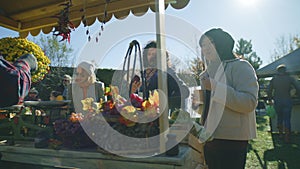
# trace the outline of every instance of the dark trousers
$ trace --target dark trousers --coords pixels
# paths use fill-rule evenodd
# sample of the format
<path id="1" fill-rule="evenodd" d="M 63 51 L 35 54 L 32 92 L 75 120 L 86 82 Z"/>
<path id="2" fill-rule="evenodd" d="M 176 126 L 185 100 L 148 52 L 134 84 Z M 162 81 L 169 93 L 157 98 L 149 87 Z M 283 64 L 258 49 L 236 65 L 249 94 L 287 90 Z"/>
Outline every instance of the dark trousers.
<path id="1" fill-rule="evenodd" d="M 291 129 L 291 114 L 293 105 L 292 100 L 293 99 L 287 98 L 288 99 L 282 98 L 275 98 L 274 101 L 274 107 L 277 114 L 277 125 L 278 127 L 281 126 L 290 131 Z"/>
<path id="2" fill-rule="evenodd" d="M 223 140 L 219 139 L 213 139 L 215 140 L 205 143 L 204 150 L 204 152 L 205 160 L 207 164 L 209 169 L 244 169 L 246 161 L 247 151 L 248 141 Z"/>

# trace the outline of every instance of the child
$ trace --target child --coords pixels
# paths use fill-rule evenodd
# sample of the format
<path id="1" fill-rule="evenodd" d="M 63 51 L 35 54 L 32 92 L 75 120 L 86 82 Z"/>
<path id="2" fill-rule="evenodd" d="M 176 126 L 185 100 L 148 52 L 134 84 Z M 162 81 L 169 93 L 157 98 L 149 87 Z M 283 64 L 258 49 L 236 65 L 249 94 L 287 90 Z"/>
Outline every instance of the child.
<path id="1" fill-rule="evenodd" d="M 61 92 L 56 91 L 52 91 L 50 94 L 50 101 L 60 101 L 64 100 L 62 95 Z"/>

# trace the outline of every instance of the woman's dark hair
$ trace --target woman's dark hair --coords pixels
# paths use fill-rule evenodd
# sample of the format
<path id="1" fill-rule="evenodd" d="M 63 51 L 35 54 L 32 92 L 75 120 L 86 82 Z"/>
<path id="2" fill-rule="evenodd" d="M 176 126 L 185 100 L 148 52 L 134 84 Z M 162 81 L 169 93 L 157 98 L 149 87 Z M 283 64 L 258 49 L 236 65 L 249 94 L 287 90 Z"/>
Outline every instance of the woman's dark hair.
<path id="1" fill-rule="evenodd" d="M 148 49 L 151 48 L 157 48 L 157 44 L 156 41 L 152 40 L 154 41 L 149 41 L 143 49 L 143 62 L 145 67 L 149 66 L 148 60 L 147 57 Z M 169 55 L 167 51 L 166 52 L 167 62 L 169 66 Z"/>
<path id="2" fill-rule="evenodd" d="M 208 31 L 202 35 L 199 41 L 200 46 L 202 45 L 203 41 L 204 38 L 206 37 L 210 40 L 213 45 L 214 43 L 217 52 L 221 61 L 228 60 L 236 58 L 236 57 L 233 53 L 234 44 L 234 40 L 229 33 L 226 32 L 219 28 L 215 28 Z"/>

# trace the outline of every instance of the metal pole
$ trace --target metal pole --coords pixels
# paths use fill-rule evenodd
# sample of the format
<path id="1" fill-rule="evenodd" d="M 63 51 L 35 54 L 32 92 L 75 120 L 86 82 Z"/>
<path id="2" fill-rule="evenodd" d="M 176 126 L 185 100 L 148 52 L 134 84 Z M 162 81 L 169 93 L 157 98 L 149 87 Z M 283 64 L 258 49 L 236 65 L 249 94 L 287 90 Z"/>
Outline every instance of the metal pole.
<path id="1" fill-rule="evenodd" d="M 165 0 L 156 0 L 156 26 L 157 56 L 157 67 L 159 71 L 158 72 L 158 88 L 164 92 L 166 96 L 168 96 L 167 89 L 167 78 L 166 73 L 161 73 L 163 72 L 167 72 L 167 61 L 166 57 L 165 26 Z M 163 111 L 159 119 L 160 133 L 162 133 L 167 130 L 169 126 L 168 117 L 168 105 L 166 107 Z M 166 148 L 165 143 L 166 138 L 166 134 L 161 134 L 160 141 L 160 152 L 165 152 Z M 160 103 L 162 101 L 161 97 L 160 99 Z M 162 111 L 162 109 L 159 110 Z M 168 99 L 167 102 L 168 103 Z"/>

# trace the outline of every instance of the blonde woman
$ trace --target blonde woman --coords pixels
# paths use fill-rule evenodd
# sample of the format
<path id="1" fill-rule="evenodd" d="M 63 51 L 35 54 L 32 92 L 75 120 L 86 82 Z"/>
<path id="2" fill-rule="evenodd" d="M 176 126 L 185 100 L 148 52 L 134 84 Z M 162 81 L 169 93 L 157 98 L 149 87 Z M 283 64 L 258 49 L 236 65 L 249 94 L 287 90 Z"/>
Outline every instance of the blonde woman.
<path id="1" fill-rule="evenodd" d="M 70 85 L 68 91 L 72 91 L 68 93 L 68 99 L 72 101 L 73 109 L 74 107 L 76 112 L 81 112 L 82 110 L 82 105 L 81 101 L 87 98 L 93 98 L 94 101 L 98 102 L 101 100 L 99 99 L 104 99 L 104 83 L 99 81 L 96 81 L 95 68 L 93 64 L 87 61 L 83 61 L 77 66 L 73 83 Z"/>

